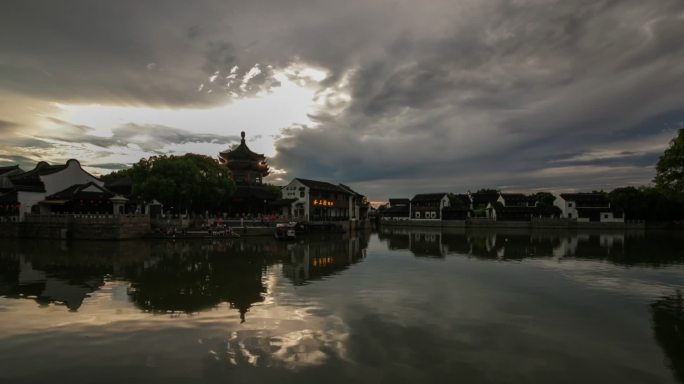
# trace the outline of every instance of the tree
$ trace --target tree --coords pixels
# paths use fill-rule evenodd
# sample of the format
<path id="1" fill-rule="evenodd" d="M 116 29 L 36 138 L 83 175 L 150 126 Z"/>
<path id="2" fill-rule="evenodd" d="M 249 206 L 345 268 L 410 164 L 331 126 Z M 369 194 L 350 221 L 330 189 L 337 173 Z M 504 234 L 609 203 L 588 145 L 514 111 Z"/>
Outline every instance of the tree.
<path id="1" fill-rule="evenodd" d="M 553 204 L 556 198 L 552 193 L 546 192 L 538 192 L 530 196 L 534 199 L 534 200 L 538 202 L 538 205 L 543 206 L 553 206 Z"/>
<path id="2" fill-rule="evenodd" d="M 616 188 L 607 195 L 613 208 L 622 209 L 625 213 L 627 219 L 634 220 L 643 220 L 661 222 L 681 219 L 684 215 L 684 210 L 680 201 L 674 199 L 660 188 L 646 187 L 624 187 Z"/>
<path id="3" fill-rule="evenodd" d="M 180 212 L 187 209 L 200 212 L 217 209 L 224 205 L 227 197 L 234 191 L 235 187 L 229 170 L 210 157 L 196 154 L 188 154 L 181 156 L 154 156 L 147 159 L 143 158 L 131 168 L 116 172 L 112 178 L 129 176 L 133 182 L 133 197 L 148 201 L 156 199 L 166 206 Z"/>
<path id="4" fill-rule="evenodd" d="M 680 129 L 676 138 L 672 139 L 669 146 L 660 158 L 656 166 L 656 175 L 654 181 L 657 187 L 676 195 L 684 194 L 684 129 Z"/>

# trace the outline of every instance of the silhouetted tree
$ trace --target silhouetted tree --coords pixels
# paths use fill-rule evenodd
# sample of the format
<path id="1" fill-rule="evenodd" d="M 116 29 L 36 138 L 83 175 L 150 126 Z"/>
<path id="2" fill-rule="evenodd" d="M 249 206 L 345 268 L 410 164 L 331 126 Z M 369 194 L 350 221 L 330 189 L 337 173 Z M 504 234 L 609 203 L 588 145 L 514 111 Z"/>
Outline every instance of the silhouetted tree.
<path id="1" fill-rule="evenodd" d="M 656 175 L 654 181 L 657 187 L 674 194 L 684 194 L 684 129 L 680 129 L 676 138 L 672 139 L 669 146 L 660 158 L 656 166 Z"/>
<path id="2" fill-rule="evenodd" d="M 105 177 L 114 180 L 119 177 L 129 176 L 133 182 L 133 193 L 134 197 L 149 201 L 155 199 L 161 202 L 167 207 L 173 207 L 179 210 L 188 209 L 199 211 L 218 208 L 222 205 L 227 197 L 236 189 L 229 170 L 210 157 L 196 154 L 187 154 L 182 156 L 154 156 L 146 159 L 142 159 L 131 168 L 115 172 L 113 175 Z"/>
<path id="3" fill-rule="evenodd" d="M 532 195 L 532 196 L 538 203 L 538 205 L 543 206 L 552 206 L 554 202 L 555 198 L 555 197 L 552 193 L 546 192 L 538 192 Z"/>

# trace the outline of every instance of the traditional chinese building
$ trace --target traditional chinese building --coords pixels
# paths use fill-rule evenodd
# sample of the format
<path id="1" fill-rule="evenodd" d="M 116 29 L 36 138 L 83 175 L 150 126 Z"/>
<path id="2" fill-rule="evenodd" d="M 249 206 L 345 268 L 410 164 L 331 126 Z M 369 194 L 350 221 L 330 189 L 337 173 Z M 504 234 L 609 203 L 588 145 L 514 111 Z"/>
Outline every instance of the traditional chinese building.
<path id="1" fill-rule="evenodd" d="M 280 199 L 283 215 L 296 219 L 308 221 L 328 221 L 351 220 L 355 214 L 356 194 L 347 188 L 337 185 L 322 181 L 311 180 L 295 178 L 287 185 L 282 188 L 282 199 Z"/>
<path id="2" fill-rule="evenodd" d="M 625 222 L 624 211 L 611 207 L 610 201 L 604 193 L 561 193 L 554 202 L 554 205 L 561 209 L 561 218 L 574 219 L 580 222 Z"/>
<path id="3" fill-rule="evenodd" d="M 416 194 L 412 200 L 411 198 L 410 211 L 410 216 L 412 219 L 423 220 L 436 220 L 442 220 L 442 209 L 450 206 L 450 201 L 446 193 L 430 193 L 428 194 Z"/>
<path id="4" fill-rule="evenodd" d="M 63 164 L 52 164 L 42 161 L 37 164 L 34 169 L 25 172 L 17 167 L 3 173 L 2 188 L 0 192 L 0 221 L 24 221 L 27 215 L 78 214 L 117 214 L 126 213 L 125 206 L 128 200 L 103 186 L 103 182 L 83 169 L 77 160 L 72 159 Z"/>
<path id="5" fill-rule="evenodd" d="M 241 142 L 237 147 L 219 153 L 220 162 L 229 168 L 236 186 L 236 190 L 229 200 L 227 210 L 230 215 L 254 215 L 268 213 L 274 209 L 268 204 L 279 197 L 280 192 L 263 184 L 263 178 L 270 174 L 265 155 L 251 151 L 245 141 L 245 133 L 244 130 L 241 134 Z"/>

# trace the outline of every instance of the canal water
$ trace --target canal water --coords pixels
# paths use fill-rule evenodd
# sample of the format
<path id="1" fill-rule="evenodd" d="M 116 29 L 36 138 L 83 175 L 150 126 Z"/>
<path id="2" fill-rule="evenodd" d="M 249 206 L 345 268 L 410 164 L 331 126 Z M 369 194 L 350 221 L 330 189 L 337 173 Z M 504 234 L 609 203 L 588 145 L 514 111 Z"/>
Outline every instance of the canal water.
<path id="1" fill-rule="evenodd" d="M 178 241 L 77 242 L 0 240 L 0 383 L 136 383 L 285 383 L 631 383 L 684 383 L 684 237 L 673 233 L 629 232 L 443 231 L 384 228 L 372 233 L 304 237 L 294 242 L 278 242 L 269 238 Z"/>

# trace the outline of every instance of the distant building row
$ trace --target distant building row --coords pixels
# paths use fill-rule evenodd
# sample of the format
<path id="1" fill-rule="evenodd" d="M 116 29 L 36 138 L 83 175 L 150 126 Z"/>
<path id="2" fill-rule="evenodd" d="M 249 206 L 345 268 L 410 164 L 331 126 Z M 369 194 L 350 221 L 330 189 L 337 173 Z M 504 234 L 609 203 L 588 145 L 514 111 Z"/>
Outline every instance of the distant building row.
<path id="1" fill-rule="evenodd" d="M 452 195 L 445 193 L 418 194 L 411 199 L 390 199 L 388 205 L 380 213 L 384 220 L 465 220 L 471 218 L 483 218 L 499 221 L 530 221 L 535 218 L 544 219 L 568 219 L 580 222 L 602 222 L 617 223 L 625 221 L 624 213 L 620 210 L 612 207 L 607 197 L 601 193 L 563 193 L 555 197 L 553 205 L 543 204 L 533 197 L 518 193 L 487 192 L 469 193 L 464 194 Z"/>

